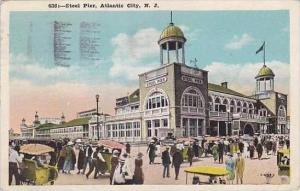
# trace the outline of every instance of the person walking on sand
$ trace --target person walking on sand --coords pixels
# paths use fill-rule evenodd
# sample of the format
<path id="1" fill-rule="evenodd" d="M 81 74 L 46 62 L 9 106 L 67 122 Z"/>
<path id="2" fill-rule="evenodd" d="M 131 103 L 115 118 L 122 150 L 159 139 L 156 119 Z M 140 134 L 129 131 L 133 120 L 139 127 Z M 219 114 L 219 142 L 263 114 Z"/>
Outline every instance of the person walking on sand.
<path id="1" fill-rule="evenodd" d="M 240 183 L 243 184 L 243 175 L 245 167 L 245 163 L 244 159 L 239 151 L 237 153 L 237 157 L 235 162 L 236 176 L 236 181 L 237 185 L 240 179 Z"/>
<path id="2" fill-rule="evenodd" d="M 169 170 L 171 162 L 169 151 L 169 147 L 166 147 L 166 150 L 162 152 L 162 164 L 164 168 L 163 171 L 163 177 L 164 179 L 166 175 L 169 179 L 170 175 Z"/>

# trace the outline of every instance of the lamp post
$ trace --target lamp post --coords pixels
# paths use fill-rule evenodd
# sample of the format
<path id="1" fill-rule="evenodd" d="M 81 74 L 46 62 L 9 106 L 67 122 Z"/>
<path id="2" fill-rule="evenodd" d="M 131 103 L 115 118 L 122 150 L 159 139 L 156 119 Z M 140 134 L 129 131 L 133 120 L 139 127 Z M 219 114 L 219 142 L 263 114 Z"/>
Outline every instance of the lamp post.
<path id="1" fill-rule="evenodd" d="M 99 128 L 99 123 L 98 119 L 99 121 L 98 116 L 98 108 L 99 98 L 99 94 L 96 94 L 96 105 L 97 105 L 96 109 L 97 123 L 97 127 L 96 125 L 97 129 L 97 137 L 99 141 L 100 139 L 100 138 L 99 131 L 100 133 Z"/>
<path id="2" fill-rule="evenodd" d="M 228 136 L 229 122 L 229 118 L 230 110 L 228 107 L 227 112 L 227 117 L 226 130 L 226 136 Z"/>
<path id="3" fill-rule="evenodd" d="M 267 133 L 270 134 L 271 134 L 271 130 L 272 132 L 271 128 L 270 130 L 271 126 L 270 122 L 271 116 L 269 113 L 267 116 Z"/>

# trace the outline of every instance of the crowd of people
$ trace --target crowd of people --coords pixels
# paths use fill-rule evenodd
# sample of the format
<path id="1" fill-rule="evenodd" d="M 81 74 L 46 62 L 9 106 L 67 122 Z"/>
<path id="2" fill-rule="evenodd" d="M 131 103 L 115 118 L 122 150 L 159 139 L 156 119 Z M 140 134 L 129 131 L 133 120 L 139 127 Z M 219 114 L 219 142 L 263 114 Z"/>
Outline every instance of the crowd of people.
<path id="1" fill-rule="evenodd" d="M 175 170 L 175 180 L 178 180 L 178 177 L 181 165 L 185 157 L 190 166 L 192 166 L 194 159 L 198 159 L 204 152 L 204 157 L 208 157 L 208 155 L 212 155 L 213 161 L 215 163 L 224 164 L 224 155 L 226 158 L 225 165 L 227 172 L 228 170 L 227 180 L 229 184 L 233 184 L 233 180 L 236 179 L 236 184 L 240 183 L 243 184 L 243 177 L 245 166 L 245 158 L 248 158 L 252 160 L 256 159 L 260 160 L 268 158 L 268 155 L 276 155 L 279 148 L 284 148 L 289 149 L 289 138 L 280 136 L 270 135 L 265 136 L 259 136 L 249 137 L 246 140 L 240 137 L 225 137 L 213 140 L 208 140 L 204 139 L 200 141 L 198 140 L 182 142 L 175 141 L 173 145 L 166 147 L 165 151 L 163 151 L 161 156 L 163 168 L 163 178 L 170 177 L 169 168 L 170 170 L 170 164 Z M 153 139 L 150 143 L 147 150 L 149 157 L 149 164 L 154 164 L 155 157 L 157 156 L 156 149 L 160 142 Z M 187 152 L 183 152 L 185 148 Z"/>
<path id="2" fill-rule="evenodd" d="M 20 165 L 24 159 L 30 159 L 35 160 L 38 166 L 42 166 L 46 164 L 53 166 L 57 166 L 58 171 L 67 175 L 76 173 L 79 175 L 85 175 L 87 179 L 94 172 L 93 178 L 97 179 L 109 171 L 109 183 L 113 185 L 130 184 L 143 184 L 145 179 L 143 168 L 143 153 L 138 151 L 137 155 L 131 155 L 131 146 L 128 142 L 123 149 L 114 149 L 110 150 L 102 145 L 93 146 L 90 142 L 81 142 L 75 144 L 67 138 L 62 140 L 51 140 L 47 145 L 53 148 L 54 151 L 49 153 L 49 158 L 43 159 L 38 156 L 23 155 L 19 153 L 20 145 L 15 145 L 14 142 L 10 142 L 9 159 L 9 184 L 11 184 L 13 175 L 15 177 L 16 185 L 20 184 L 21 177 L 19 171 Z M 228 137 L 212 140 L 197 140 L 185 142 L 183 141 L 176 141 L 172 144 L 164 147 L 162 154 L 160 150 L 163 145 L 158 139 L 152 139 L 148 145 L 146 151 L 149 157 L 149 165 L 162 164 L 162 178 L 170 178 L 170 168 L 174 168 L 175 180 L 178 180 L 181 166 L 185 159 L 188 162 L 189 166 L 193 166 L 193 161 L 201 157 L 208 157 L 212 156 L 213 163 L 223 164 L 228 173 L 227 178 L 227 182 L 232 185 L 234 180 L 236 180 L 236 184 L 243 183 L 243 177 L 245 166 L 245 158 L 262 160 L 270 155 L 275 155 L 279 148 L 285 147 L 289 150 L 289 139 L 284 137 L 266 136 L 254 136 L 253 138 L 246 140 L 239 137 Z M 155 163 L 155 158 L 160 158 L 159 162 Z M 110 154 L 109 161 L 106 154 Z"/>

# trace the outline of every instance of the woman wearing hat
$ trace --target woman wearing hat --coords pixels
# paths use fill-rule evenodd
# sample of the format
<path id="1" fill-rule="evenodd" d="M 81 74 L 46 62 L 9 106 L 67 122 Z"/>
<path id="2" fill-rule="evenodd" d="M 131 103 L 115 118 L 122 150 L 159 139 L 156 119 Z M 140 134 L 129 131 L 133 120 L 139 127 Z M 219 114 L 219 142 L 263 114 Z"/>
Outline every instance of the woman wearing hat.
<path id="1" fill-rule="evenodd" d="M 229 184 L 233 184 L 233 181 L 235 177 L 235 163 L 232 157 L 232 154 L 229 152 L 227 153 L 228 157 L 226 161 L 225 160 L 226 169 L 228 173 L 227 178 L 227 180 Z"/>
<path id="2" fill-rule="evenodd" d="M 133 179 L 134 184 L 143 184 L 144 182 L 144 174 L 142 169 L 143 161 L 142 159 L 143 155 L 141 152 L 139 152 L 136 159 L 135 160 L 135 168 L 134 172 Z"/>
<path id="3" fill-rule="evenodd" d="M 84 165 L 85 155 L 84 148 L 82 144 L 79 144 L 79 152 L 77 162 L 77 167 L 78 171 L 77 174 L 80 174 L 80 171 L 83 169 Z"/>
<path id="4" fill-rule="evenodd" d="M 214 145 L 213 144 L 211 151 L 212 149 L 212 153 L 214 160 L 214 162 L 216 162 L 218 158 L 218 146 L 215 142 Z"/>
<path id="5" fill-rule="evenodd" d="M 113 153 L 111 160 L 111 165 L 110 180 L 110 184 L 112 184 L 112 181 L 115 170 L 119 162 L 119 153 L 121 153 L 117 150 L 114 150 Z"/>
<path id="6" fill-rule="evenodd" d="M 74 157 L 75 153 L 72 147 L 73 143 L 72 142 L 68 142 L 66 149 L 66 156 L 63 168 L 64 172 L 70 174 L 71 169 L 72 170 L 74 163 Z M 76 157 L 75 160 L 76 162 Z"/>

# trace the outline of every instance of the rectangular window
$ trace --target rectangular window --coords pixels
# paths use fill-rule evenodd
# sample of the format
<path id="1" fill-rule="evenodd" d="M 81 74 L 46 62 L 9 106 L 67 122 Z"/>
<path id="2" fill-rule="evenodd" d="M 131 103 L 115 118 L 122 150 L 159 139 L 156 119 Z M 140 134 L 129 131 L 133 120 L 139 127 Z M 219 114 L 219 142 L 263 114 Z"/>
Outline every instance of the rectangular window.
<path id="1" fill-rule="evenodd" d="M 163 119 L 163 127 L 168 127 L 168 119 Z"/>
<path id="2" fill-rule="evenodd" d="M 157 108 L 160 108 L 161 106 L 161 102 L 160 97 L 158 97 L 156 98 Z"/>
<path id="3" fill-rule="evenodd" d="M 162 107 L 165 107 L 165 99 L 163 95 L 161 98 L 161 101 Z"/>
<path id="4" fill-rule="evenodd" d="M 152 98 L 152 109 L 156 108 L 156 99 L 154 98 Z"/>
<path id="5" fill-rule="evenodd" d="M 146 120 L 147 126 L 147 137 L 151 137 L 151 122 L 149 119 L 147 122 Z"/>
<path id="6" fill-rule="evenodd" d="M 197 107 L 197 97 L 193 96 L 191 96 L 193 101 L 193 105 L 191 106 L 196 107 Z"/>
<path id="7" fill-rule="evenodd" d="M 192 96 L 188 96 L 188 106 L 193 106 L 193 97 Z"/>
<path id="8" fill-rule="evenodd" d="M 154 126 L 155 128 L 160 127 L 160 120 L 154 120 Z"/>

